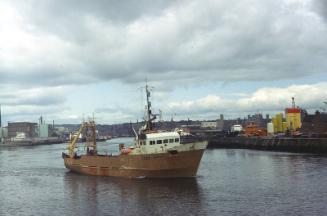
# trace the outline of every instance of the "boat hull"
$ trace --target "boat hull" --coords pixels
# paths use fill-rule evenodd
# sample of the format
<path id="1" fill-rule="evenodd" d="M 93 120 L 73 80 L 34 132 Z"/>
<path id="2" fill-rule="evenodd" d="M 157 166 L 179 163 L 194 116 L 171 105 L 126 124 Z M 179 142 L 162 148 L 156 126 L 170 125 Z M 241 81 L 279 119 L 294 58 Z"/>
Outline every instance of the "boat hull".
<path id="1" fill-rule="evenodd" d="M 204 149 L 190 151 L 152 154 L 128 155 L 111 156 L 89 155 L 83 155 L 76 158 L 72 158 L 64 154 L 63 157 L 66 168 L 74 172 L 90 175 L 106 176 L 127 177 L 135 178 L 140 177 L 161 178 L 184 177 L 195 177 L 204 151 Z"/>

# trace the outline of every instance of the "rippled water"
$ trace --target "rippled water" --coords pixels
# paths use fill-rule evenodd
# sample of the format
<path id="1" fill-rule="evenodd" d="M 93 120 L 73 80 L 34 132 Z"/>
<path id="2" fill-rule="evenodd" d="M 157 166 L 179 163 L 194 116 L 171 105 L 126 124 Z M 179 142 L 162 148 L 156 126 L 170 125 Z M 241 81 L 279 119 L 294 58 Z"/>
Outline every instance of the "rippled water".
<path id="1" fill-rule="evenodd" d="M 307 154 L 301 154 L 227 149 L 206 150 L 198 174 L 197 178 L 175 179 L 129 179 L 106 177 L 85 176 L 72 173 L 66 170 L 61 159 L 61 153 L 67 145 L 60 144 L 56 145 L 12 148 L 0 148 L 0 215 L 327 215 L 327 157 Z M 103 142 L 99 145 L 102 152 L 106 149 L 113 151 L 122 140 L 112 140 L 113 144 L 109 145 Z"/>

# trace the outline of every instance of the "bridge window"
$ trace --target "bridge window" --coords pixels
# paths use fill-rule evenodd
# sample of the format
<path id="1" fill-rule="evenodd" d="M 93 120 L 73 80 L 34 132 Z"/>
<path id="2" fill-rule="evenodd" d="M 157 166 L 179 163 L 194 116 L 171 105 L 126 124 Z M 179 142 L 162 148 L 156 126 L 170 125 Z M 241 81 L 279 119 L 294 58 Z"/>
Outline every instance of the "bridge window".
<path id="1" fill-rule="evenodd" d="M 168 139 L 164 139 L 163 142 L 164 144 L 168 143 Z"/>
<path id="2" fill-rule="evenodd" d="M 157 140 L 157 144 L 162 144 L 162 140 Z"/>
<path id="3" fill-rule="evenodd" d="M 155 143 L 155 141 L 150 141 L 150 145 L 154 145 Z"/>
<path id="4" fill-rule="evenodd" d="M 169 139 L 169 143 L 174 143 L 174 139 Z"/>
<path id="5" fill-rule="evenodd" d="M 178 143 L 179 142 L 179 138 L 175 138 L 175 142 Z"/>

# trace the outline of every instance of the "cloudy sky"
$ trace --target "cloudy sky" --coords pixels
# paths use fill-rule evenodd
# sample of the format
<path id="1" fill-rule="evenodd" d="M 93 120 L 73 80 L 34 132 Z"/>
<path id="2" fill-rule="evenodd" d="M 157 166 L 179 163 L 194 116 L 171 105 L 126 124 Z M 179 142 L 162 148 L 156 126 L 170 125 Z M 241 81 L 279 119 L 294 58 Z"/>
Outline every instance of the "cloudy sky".
<path id="1" fill-rule="evenodd" d="M 41 114 L 49 121 L 53 119 L 58 123 L 79 123 L 83 115 L 90 116 L 94 113 L 98 122 L 108 124 L 141 120 L 144 105 L 141 86 L 148 80 L 153 89 L 152 99 L 155 111 L 162 110 L 163 119 L 215 119 L 221 112 L 228 118 L 238 117 L 259 112 L 272 114 L 281 111 L 291 104 L 291 97 L 295 96 L 297 105 L 310 110 L 327 108 L 322 102 L 327 100 L 327 0 L 186 0 L 174 1 L 160 0 L 156 1 L 136 0 L 124 1 L 110 0 L 0 0 L 0 104 L 2 104 L 3 121 L 36 121 Z"/>

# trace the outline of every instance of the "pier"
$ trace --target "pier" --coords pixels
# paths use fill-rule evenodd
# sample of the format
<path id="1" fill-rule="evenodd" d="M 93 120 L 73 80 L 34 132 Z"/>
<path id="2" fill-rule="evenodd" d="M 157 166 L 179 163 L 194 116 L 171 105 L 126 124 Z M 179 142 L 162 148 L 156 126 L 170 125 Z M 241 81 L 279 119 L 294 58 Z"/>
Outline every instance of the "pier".
<path id="1" fill-rule="evenodd" d="M 230 148 L 253 149 L 262 150 L 281 151 L 295 152 L 312 153 L 316 153 L 327 154 L 327 138 L 297 138 L 275 137 L 216 137 L 214 138 L 210 138 L 209 141 L 208 148 Z"/>

